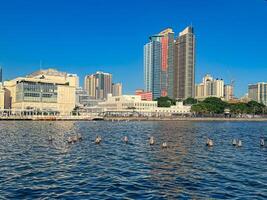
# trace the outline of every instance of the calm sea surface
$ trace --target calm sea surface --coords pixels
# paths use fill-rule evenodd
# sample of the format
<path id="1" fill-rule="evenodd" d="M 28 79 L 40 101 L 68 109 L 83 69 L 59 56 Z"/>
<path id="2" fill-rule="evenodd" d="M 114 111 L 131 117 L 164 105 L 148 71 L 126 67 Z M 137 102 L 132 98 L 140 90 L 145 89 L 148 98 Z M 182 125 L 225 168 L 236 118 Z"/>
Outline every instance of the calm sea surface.
<path id="1" fill-rule="evenodd" d="M 102 122 L 22 122 L 14 121 L 6 122 L 0 121 L 0 199 L 30 199 L 34 198 L 43 199 L 174 199 L 267 199 L 267 148 L 260 147 L 259 142 L 261 137 L 267 138 L 267 123 L 261 122 Z M 67 145 L 65 141 L 68 136 L 79 133 L 83 136 L 83 140 L 72 145 Z M 232 146 L 230 141 L 234 138 L 242 139 L 243 147 L 237 148 Z M 214 147 L 210 148 L 205 146 L 207 137 L 214 139 Z M 97 135 L 102 135 L 102 143 L 98 145 L 94 144 L 94 140 Z M 156 144 L 152 147 L 148 143 L 149 136 L 155 136 Z M 169 149 L 160 149 L 161 142 L 168 142 Z M 122 139 L 126 134 L 129 138 L 129 144 L 123 143 Z M 49 136 L 55 137 L 53 142 L 48 141 Z"/>

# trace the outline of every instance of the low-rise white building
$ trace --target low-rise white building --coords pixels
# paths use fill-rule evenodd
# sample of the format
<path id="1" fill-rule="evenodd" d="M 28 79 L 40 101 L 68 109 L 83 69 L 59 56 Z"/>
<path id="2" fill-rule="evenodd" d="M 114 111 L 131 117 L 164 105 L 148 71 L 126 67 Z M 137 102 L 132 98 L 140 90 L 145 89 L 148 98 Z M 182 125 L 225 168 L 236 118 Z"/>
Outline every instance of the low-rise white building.
<path id="1" fill-rule="evenodd" d="M 187 106 L 183 105 L 183 102 L 176 102 L 176 105 L 172 106 L 168 108 L 164 107 L 159 107 L 155 108 L 155 112 L 157 113 L 166 115 L 167 114 L 171 115 L 186 114 L 190 114 L 191 110 L 191 106 Z"/>
<path id="2" fill-rule="evenodd" d="M 140 95 L 127 95 L 117 96 L 113 97 L 110 93 L 105 102 L 99 102 L 98 107 L 102 108 L 103 113 L 104 112 L 129 112 L 133 111 L 148 115 L 166 115 L 185 114 L 189 114 L 191 109 L 191 106 L 184 106 L 182 102 L 177 102 L 176 105 L 169 107 L 158 107 L 157 105 L 157 101 L 148 101 L 142 100 Z"/>
<path id="3" fill-rule="evenodd" d="M 113 96 L 110 94 L 108 94 L 107 100 L 98 104 L 99 107 L 103 108 L 103 111 L 127 111 L 134 110 L 138 112 L 153 112 L 154 110 L 157 106 L 157 101 L 145 101 L 141 100 L 141 96 L 135 95 L 127 95 L 117 96 Z"/>

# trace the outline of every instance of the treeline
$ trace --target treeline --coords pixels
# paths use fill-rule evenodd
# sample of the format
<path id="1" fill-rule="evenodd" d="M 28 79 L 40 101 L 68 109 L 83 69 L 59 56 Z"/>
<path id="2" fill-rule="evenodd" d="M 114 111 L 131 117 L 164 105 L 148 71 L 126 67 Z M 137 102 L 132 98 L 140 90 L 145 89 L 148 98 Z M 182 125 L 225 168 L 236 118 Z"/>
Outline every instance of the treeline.
<path id="1" fill-rule="evenodd" d="M 247 103 L 241 103 L 243 102 L 235 103 L 230 103 L 223 101 L 219 98 L 214 97 L 210 97 L 203 100 L 203 101 L 191 104 L 192 106 L 191 110 L 193 113 L 200 114 L 223 114 L 227 112 L 227 113 L 234 114 L 258 114 L 256 115 L 262 114 L 266 114 L 267 110 L 266 106 L 263 104 L 259 103 L 255 101 L 250 101 Z"/>
<path id="2" fill-rule="evenodd" d="M 199 101 L 193 98 L 188 98 L 182 102 L 185 105 L 192 105 L 191 109 L 192 113 L 197 114 L 208 115 L 219 114 L 223 114 L 227 113 L 239 115 L 238 114 L 254 114 L 258 115 L 263 114 L 267 114 L 267 107 L 263 104 L 259 103 L 255 101 L 251 101 L 247 103 L 230 103 L 223 101 L 219 98 L 213 97 L 209 97 L 202 101 Z M 175 105 L 176 101 L 168 97 L 161 97 L 157 99 L 156 99 L 159 107 L 170 107 L 171 105 Z"/>

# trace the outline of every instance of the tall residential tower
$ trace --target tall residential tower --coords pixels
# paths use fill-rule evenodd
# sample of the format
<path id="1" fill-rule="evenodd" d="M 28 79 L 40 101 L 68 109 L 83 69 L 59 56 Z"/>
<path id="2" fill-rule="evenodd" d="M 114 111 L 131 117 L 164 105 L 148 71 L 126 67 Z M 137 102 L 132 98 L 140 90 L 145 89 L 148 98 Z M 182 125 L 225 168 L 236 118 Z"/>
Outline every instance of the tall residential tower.
<path id="1" fill-rule="evenodd" d="M 195 41 L 195 37 L 193 29 L 194 28 L 190 26 L 186 28 L 179 34 L 179 35 L 175 42 L 174 53 L 174 97 L 178 99 L 185 99 L 189 97 L 194 97 L 195 95 Z"/>
<path id="2" fill-rule="evenodd" d="M 173 97 L 173 65 L 174 61 L 173 56 L 174 36 L 174 32 L 169 28 L 156 35 L 150 36 L 150 42 L 144 46 L 144 76 L 145 88 L 146 92 L 152 92 L 154 99 L 162 96 L 166 96 Z"/>
<path id="3" fill-rule="evenodd" d="M 96 72 L 95 74 L 89 75 L 85 77 L 84 86 L 85 89 L 90 97 L 94 99 L 106 99 L 108 94 L 111 93 L 112 93 L 112 75 L 108 73 L 100 72 Z"/>

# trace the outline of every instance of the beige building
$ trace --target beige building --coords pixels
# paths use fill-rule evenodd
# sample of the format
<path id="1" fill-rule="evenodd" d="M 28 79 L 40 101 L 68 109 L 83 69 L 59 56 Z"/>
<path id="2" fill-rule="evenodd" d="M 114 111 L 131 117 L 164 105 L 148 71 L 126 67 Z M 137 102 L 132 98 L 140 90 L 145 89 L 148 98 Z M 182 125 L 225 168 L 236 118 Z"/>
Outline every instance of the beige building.
<path id="1" fill-rule="evenodd" d="M 207 74 L 203 79 L 202 83 L 196 85 L 195 88 L 195 98 L 200 100 L 204 99 L 208 97 L 213 97 L 224 98 L 224 81 L 221 79 L 213 79 L 213 77 L 211 75 Z"/>
<path id="2" fill-rule="evenodd" d="M 4 85 L 7 91 L 10 95 L 10 108 L 18 110 L 25 110 L 44 111 L 51 112 L 60 113 L 60 115 L 69 115 L 73 110 L 75 106 L 75 93 L 77 84 L 77 80 L 72 75 L 70 79 L 67 73 L 59 72 L 53 69 L 49 69 L 47 70 L 41 70 L 33 73 L 25 77 L 19 77 L 15 79 L 9 81 L 5 81 Z"/>
<path id="3" fill-rule="evenodd" d="M 121 96 L 122 94 L 122 83 L 113 83 L 112 86 L 112 96 Z"/>
<path id="4" fill-rule="evenodd" d="M 100 72 L 99 71 L 94 74 L 85 76 L 84 87 L 85 90 L 91 98 L 96 99 L 106 99 L 108 94 L 111 93 L 112 93 L 112 75 L 108 73 Z"/>
<path id="5" fill-rule="evenodd" d="M 262 104 L 267 105 L 267 83 L 263 82 L 259 82 L 261 83 L 254 84 L 250 84 L 248 87 L 248 97 L 251 99 L 260 103 L 264 103 Z"/>
<path id="6" fill-rule="evenodd" d="M 233 85 L 224 85 L 224 100 L 228 101 L 232 101 L 230 100 L 234 99 L 234 90 Z"/>

